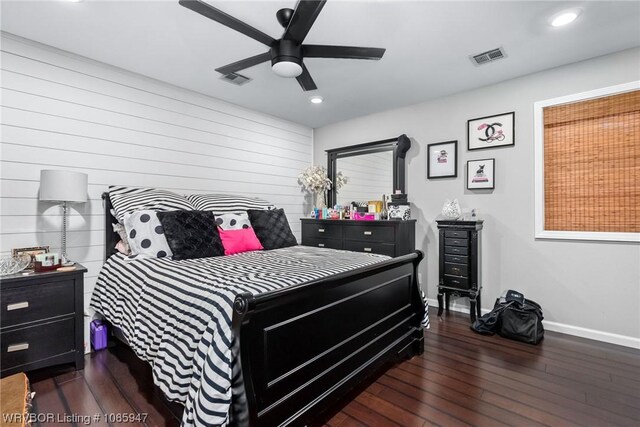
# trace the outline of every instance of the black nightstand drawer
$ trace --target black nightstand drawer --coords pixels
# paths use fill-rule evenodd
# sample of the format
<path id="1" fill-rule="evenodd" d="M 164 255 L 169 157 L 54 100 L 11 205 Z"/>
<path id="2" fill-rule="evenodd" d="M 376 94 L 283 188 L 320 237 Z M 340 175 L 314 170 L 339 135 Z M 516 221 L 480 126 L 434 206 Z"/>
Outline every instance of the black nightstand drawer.
<path id="1" fill-rule="evenodd" d="M 468 277 L 468 267 L 466 264 L 462 264 L 448 263 L 445 262 L 444 267 L 445 265 L 445 274 L 450 275 L 457 276 Z"/>
<path id="2" fill-rule="evenodd" d="M 468 263 L 468 257 L 466 256 L 445 254 L 444 257 L 446 263 L 469 264 Z"/>
<path id="3" fill-rule="evenodd" d="M 468 239 L 449 238 L 445 238 L 445 245 L 450 246 L 461 246 L 465 247 L 468 246 Z"/>
<path id="4" fill-rule="evenodd" d="M 311 238 L 330 238 L 341 239 L 341 230 L 340 225 L 336 224 L 324 223 L 316 223 L 312 224 L 308 223 L 302 223 L 302 232 L 303 236 Z"/>
<path id="5" fill-rule="evenodd" d="M 75 310 L 74 291 L 74 280 L 62 280 L 25 287 L 12 287 L 3 288 L 0 296 L 1 306 L 2 328 L 67 314 L 73 314 Z"/>
<path id="6" fill-rule="evenodd" d="M 304 246 L 312 246 L 325 248 L 338 249 L 342 249 L 342 244 L 341 240 L 337 239 L 332 239 L 310 238 L 305 238 L 303 242 Z"/>
<path id="7" fill-rule="evenodd" d="M 369 225 L 362 224 L 354 225 L 349 225 L 344 227 L 344 239 L 357 240 L 365 242 L 384 242 L 391 243 L 395 241 L 395 234 L 393 225 L 376 223 Z"/>
<path id="8" fill-rule="evenodd" d="M 74 318 L 69 318 L 6 332 L 0 333 L 1 349 L 1 362 L 2 368 L 14 368 L 58 355 L 75 351 L 74 337 L 75 333 Z"/>
<path id="9" fill-rule="evenodd" d="M 468 238 L 468 233 L 467 231 L 453 230 L 445 230 L 445 237 L 448 238 L 461 238 L 465 239 Z"/>
<path id="10" fill-rule="evenodd" d="M 450 276 L 445 274 L 444 277 L 444 286 L 461 289 L 464 290 L 469 289 L 468 280 L 468 279 L 464 277 Z"/>
<path id="11" fill-rule="evenodd" d="M 457 246 L 445 246 L 445 254 L 464 255 L 468 255 L 468 249 L 467 247 Z"/>
<path id="12" fill-rule="evenodd" d="M 351 240 L 344 240 L 344 249 L 357 252 L 366 252 L 380 254 L 382 255 L 395 256 L 395 245 L 386 243 L 366 242 L 357 241 Z"/>

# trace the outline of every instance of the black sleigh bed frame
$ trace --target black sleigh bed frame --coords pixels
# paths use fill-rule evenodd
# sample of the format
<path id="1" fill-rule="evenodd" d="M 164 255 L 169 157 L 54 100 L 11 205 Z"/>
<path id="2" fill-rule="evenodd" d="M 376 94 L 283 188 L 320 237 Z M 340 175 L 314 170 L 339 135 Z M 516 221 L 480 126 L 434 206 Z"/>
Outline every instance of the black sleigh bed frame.
<path id="1" fill-rule="evenodd" d="M 424 353 L 424 342 L 421 322 L 424 312 L 417 277 L 417 268 L 424 255 L 420 250 L 410 254 L 333 276 L 257 295 L 242 293 L 234 301 L 233 330 L 239 342 L 239 364 L 243 378 L 245 399 L 238 399 L 250 425 L 268 426 L 283 425 L 314 425 L 336 411 L 337 406 L 373 380 L 385 368 L 404 359 Z M 111 213 L 112 205 L 106 192 L 103 197 L 106 216 L 105 259 L 113 254 L 119 237 L 111 229 L 116 220 Z"/>

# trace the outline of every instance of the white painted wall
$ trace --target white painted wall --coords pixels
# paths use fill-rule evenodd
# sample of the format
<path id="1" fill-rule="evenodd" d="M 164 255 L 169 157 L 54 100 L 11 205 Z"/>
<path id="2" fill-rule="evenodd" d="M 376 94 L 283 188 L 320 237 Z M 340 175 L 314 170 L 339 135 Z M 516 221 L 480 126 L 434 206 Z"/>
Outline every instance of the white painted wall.
<path id="1" fill-rule="evenodd" d="M 304 198 L 297 183 L 297 174 L 312 162 L 312 129 L 240 107 L 11 35 L 2 32 L 2 105 L 0 155 L 0 257 L 9 254 L 12 248 L 48 245 L 55 251 L 60 251 L 61 209 L 53 204 L 38 201 L 39 175 L 41 169 L 61 169 L 85 172 L 88 176 L 88 203 L 74 207 L 71 213 L 68 242 L 68 255 L 89 268 L 85 283 L 85 304 L 87 304 L 103 259 L 104 241 L 104 218 L 100 195 L 111 184 L 159 187 L 180 193 L 203 192 L 219 192 L 263 197 L 286 210 L 292 228 L 299 238 L 300 218 L 308 209 L 303 208 Z"/>
<path id="2" fill-rule="evenodd" d="M 547 322 L 547 328 L 640 347 L 640 246 L 635 244 L 575 241 L 542 241 L 534 239 L 534 188 L 533 105 L 536 101 L 640 79 L 640 49 L 636 48 L 522 77 L 494 85 L 428 102 L 314 129 L 314 156 L 317 163 L 323 163 L 324 150 L 332 148 L 388 138 L 405 133 L 413 139 L 413 145 L 407 156 L 408 166 L 408 192 L 414 218 L 418 218 L 416 242 L 418 247 L 426 252 L 427 259 L 422 264 L 423 286 L 431 299 L 437 296 L 438 258 L 436 219 L 446 198 L 458 198 L 463 208 L 477 208 L 485 220 L 483 251 L 483 307 L 489 310 L 502 290 L 511 288 L 523 291 L 526 296 L 542 304 Z M 516 111 L 516 147 L 473 151 L 466 150 L 466 120 L 473 118 L 511 111 Z M 454 139 L 459 141 L 458 177 L 454 179 L 426 180 L 426 144 Z M 496 158 L 496 190 L 470 191 L 465 189 L 466 160 Z"/>

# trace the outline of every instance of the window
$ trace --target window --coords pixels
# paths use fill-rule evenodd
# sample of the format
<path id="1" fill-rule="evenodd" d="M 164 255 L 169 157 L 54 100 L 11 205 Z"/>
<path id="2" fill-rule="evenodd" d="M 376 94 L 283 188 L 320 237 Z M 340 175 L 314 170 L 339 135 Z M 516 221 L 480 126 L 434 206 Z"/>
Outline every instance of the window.
<path id="1" fill-rule="evenodd" d="M 640 241 L 640 81 L 534 103 L 535 130 L 536 238 L 542 238 L 627 241 Z"/>

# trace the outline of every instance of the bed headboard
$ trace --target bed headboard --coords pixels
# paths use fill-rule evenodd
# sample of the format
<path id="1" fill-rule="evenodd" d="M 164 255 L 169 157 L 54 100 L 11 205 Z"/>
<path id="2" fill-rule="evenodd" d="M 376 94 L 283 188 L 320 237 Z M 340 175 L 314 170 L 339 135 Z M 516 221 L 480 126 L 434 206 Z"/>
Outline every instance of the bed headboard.
<path id="1" fill-rule="evenodd" d="M 112 209 L 113 209 L 108 192 L 102 193 L 102 197 L 105 215 L 105 242 L 104 259 L 105 261 L 113 254 L 118 252 L 115 247 L 120 239 L 119 235 L 113 231 L 113 225 L 118 222 L 112 213 Z"/>

